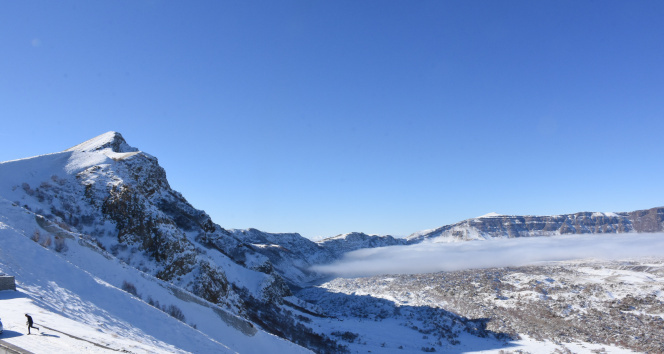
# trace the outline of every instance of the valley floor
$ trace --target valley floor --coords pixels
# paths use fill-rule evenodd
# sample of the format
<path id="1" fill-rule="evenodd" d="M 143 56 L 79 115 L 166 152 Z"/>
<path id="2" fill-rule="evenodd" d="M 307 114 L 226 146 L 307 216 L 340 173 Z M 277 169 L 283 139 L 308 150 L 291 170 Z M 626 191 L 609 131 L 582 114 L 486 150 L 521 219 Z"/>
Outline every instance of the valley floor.
<path id="1" fill-rule="evenodd" d="M 548 263 L 534 266 L 481 269 L 413 275 L 390 275 L 359 278 L 338 278 L 314 288 L 303 290 L 300 295 L 340 321 L 321 323 L 321 327 L 332 326 L 327 331 L 337 333 L 341 343 L 345 342 L 351 352 L 435 352 L 453 353 L 472 352 L 495 353 L 525 352 L 532 353 L 572 352 L 577 353 L 624 353 L 639 352 L 664 353 L 664 260 L 660 259 L 612 261 L 589 260 Z"/>

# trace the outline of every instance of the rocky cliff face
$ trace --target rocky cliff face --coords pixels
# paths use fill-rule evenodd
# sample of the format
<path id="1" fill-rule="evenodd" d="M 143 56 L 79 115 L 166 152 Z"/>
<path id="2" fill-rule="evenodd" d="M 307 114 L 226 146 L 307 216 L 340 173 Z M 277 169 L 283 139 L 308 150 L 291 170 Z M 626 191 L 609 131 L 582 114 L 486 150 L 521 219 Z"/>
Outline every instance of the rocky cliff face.
<path id="1" fill-rule="evenodd" d="M 408 237 L 409 242 L 417 243 L 426 240 L 437 242 L 448 242 L 494 238 L 507 238 L 549 236 L 572 234 L 595 234 L 641 232 L 659 232 L 664 231 L 664 207 L 629 212 L 611 213 L 583 212 L 571 214 L 548 216 L 516 216 L 494 215 L 466 220 L 452 225 L 448 225 L 435 229 L 414 234 Z"/>
<path id="2" fill-rule="evenodd" d="M 129 145 L 119 133 L 109 132 L 59 153 L 0 164 L 0 173 L 15 175 L 15 185 L 0 186 L 0 194 L 35 213 L 42 223 L 85 235 L 99 247 L 129 265 L 159 278 L 262 326 L 268 331 L 323 352 L 332 350 L 335 344 L 294 319 L 283 299 L 292 294 L 288 285 L 311 279 L 313 275 L 306 273 L 310 262 L 326 259 L 316 244 L 296 234 L 269 234 L 254 230 L 229 231 L 214 223 L 205 212 L 194 208 L 181 194 L 171 189 L 163 169 L 156 158 Z M 66 242 L 58 251 L 67 254 Z M 45 228 L 41 233 L 51 232 Z"/>

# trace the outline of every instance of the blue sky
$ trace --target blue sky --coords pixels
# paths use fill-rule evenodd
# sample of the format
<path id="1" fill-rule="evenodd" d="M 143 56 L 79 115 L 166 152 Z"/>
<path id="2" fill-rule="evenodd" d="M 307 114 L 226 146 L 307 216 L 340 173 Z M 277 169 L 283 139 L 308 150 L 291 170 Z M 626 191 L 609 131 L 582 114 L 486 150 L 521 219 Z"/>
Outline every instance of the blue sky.
<path id="1" fill-rule="evenodd" d="M 59 151 L 110 130 L 119 132 L 134 146 L 159 158 L 173 187 L 225 228 L 254 228 L 274 232 L 297 232 L 312 238 L 355 231 L 402 236 L 488 213 L 545 215 L 587 211 L 627 211 L 664 205 L 663 167 L 664 103 L 664 2 L 653 1 L 150 1 L 5 1 L 0 8 L 0 161 Z"/>

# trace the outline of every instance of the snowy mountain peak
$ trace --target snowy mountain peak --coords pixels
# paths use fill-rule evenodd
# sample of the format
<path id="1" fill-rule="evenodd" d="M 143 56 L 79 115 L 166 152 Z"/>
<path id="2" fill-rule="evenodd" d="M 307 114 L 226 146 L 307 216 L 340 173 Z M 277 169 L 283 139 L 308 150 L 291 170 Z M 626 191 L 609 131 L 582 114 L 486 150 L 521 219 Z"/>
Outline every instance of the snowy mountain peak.
<path id="1" fill-rule="evenodd" d="M 503 215 L 494 212 L 490 212 L 490 213 L 485 214 L 481 216 L 477 217 L 477 219 L 486 218 L 491 218 L 503 216 Z"/>
<path id="2" fill-rule="evenodd" d="M 127 144 L 125 140 L 119 132 L 110 131 L 100 135 L 66 150 L 64 151 L 98 151 L 110 148 L 113 152 L 120 153 L 136 152 L 140 150 Z"/>

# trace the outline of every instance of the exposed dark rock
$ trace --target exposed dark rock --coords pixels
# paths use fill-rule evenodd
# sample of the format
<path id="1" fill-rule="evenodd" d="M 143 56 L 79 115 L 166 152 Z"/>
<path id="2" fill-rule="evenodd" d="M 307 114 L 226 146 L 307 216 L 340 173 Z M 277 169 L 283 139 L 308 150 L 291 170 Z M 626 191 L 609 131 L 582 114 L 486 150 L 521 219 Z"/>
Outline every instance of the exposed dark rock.
<path id="1" fill-rule="evenodd" d="M 201 262 L 198 268 L 196 277 L 192 287 L 192 292 L 196 295 L 201 297 L 213 303 L 219 303 L 222 299 L 222 298 L 227 296 L 229 288 L 229 283 L 224 273 L 220 272 L 214 267 L 213 267 L 207 262 Z"/>

